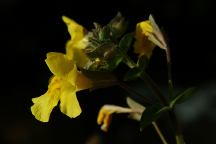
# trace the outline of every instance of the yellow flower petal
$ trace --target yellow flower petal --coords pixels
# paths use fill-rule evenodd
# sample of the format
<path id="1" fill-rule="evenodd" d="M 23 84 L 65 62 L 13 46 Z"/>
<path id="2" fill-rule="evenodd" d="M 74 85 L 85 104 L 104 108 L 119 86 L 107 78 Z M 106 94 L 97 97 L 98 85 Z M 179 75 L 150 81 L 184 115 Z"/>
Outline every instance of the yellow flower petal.
<path id="1" fill-rule="evenodd" d="M 105 132 L 107 132 L 110 126 L 112 119 L 112 115 L 105 115 L 103 123 L 101 127 L 101 131 L 102 130 Z"/>
<path id="2" fill-rule="evenodd" d="M 64 80 L 71 84 L 73 86 L 77 85 L 76 84 L 76 83 L 78 72 L 77 68 L 75 64 L 73 64 L 73 68 L 64 78 Z"/>
<path id="3" fill-rule="evenodd" d="M 70 83 L 66 83 L 65 81 L 64 85 L 61 90 L 60 103 L 60 108 L 61 112 L 65 114 L 71 118 L 74 118 L 80 115 L 81 111 L 81 109 L 78 101 L 76 95 L 75 87 L 73 87 Z"/>
<path id="4" fill-rule="evenodd" d="M 65 16 L 62 16 L 62 20 L 64 21 L 68 28 L 68 31 L 71 37 L 71 40 L 74 41 L 79 41 L 84 38 L 85 34 L 85 28 L 80 25 L 73 20 Z"/>
<path id="5" fill-rule="evenodd" d="M 48 122 L 49 120 L 50 115 L 53 108 L 57 105 L 59 100 L 58 91 L 55 92 L 57 93 L 52 93 L 52 94 L 48 92 L 41 96 L 36 98 L 33 98 L 32 100 L 34 104 L 31 108 L 31 111 L 33 115 L 34 115 L 37 120 L 44 122 Z"/>
<path id="6" fill-rule="evenodd" d="M 86 35 L 85 28 L 80 25 L 71 19 L 67 17 L 63 16 L 62 18 L 66 25 L 67 25 L 68 29 L 69 32 L 71 36 L 71 40 L 67 42 L 66 47 L 66 55 L 70 58 L 68 59 L 73 59 L 76 64 L 80 67 L 83 67 L 83 69 L 88 62 L 89 62 L 89 58 L 87 56 L 83 51 L 82 49 L 86 48 L 87 44 L 88 46 L 88 41 L 85 37 Z"/>
<path id="7" fill-rule="evenodd" d="M 88 57 L 84 52 L 83 50 L 87 45 L 87 41 L 86 43 L 78 42 L 74 42 L 70 40 L 70 41 L 67 42 L 66 47 L 66 54 L 69 58 L 70 59 L 71 59 L 80 67 L 84 68 L 89 61 L 90 61 Z"/>
<path id="8" fill-rule="evenodd" d="M 150 41 L 149 41 L 147 36 L 144 34 L 147 33 L 147 34 L 149 33 L 145 31 L 147 30 L 143 30 L 143 28 L 142 28 L 140 23 L 138 24 L 137 24 L 135 36 L 136 42 L 135 40 L 134 47 L 134 53 L 139 54 L 139 56 L 145 55 L 149 58 L 151 57 L 153 50 L 155 46 L 155 44 L 154 44 Z M 145 28 L 145 25 L 148 25 L 149 22 L 146 22 L 143 24 Z M 147 26 L 146 26 L 147 28 L 149 27 Z M 151 30 L 151 28 L 148 29 Z"/>
<path id="9" fill-rule="evenodd" d="M 144 21 L 137 24 L 137 27 L 140 27 L 142 31 L 142 33 L 146 35 L 147 36 L 149 36 L 153 31 L 153 29 L 149 20 L 145 21 Z"/>
<path id="10" fill-rule="evenodd" d="M 49 120 L 50 114 L 52 110 L 58 103 L 60 94 L 60 90 L 62 81 L 61 79 L 55 76 L 54 76 L 50 78 L 50 82 L 48 87 L 48 91 L 43 95 L 39 97 L 33 98 L 32 100 L 34 104 L 31 108 L 31 111 L 33 115 L 34 115 L 37 120 L 44 122 L 48 122 Z"/>
<path id="11" fill-rule="evenodd" d="M 72 60 L 67 59 L 65 55 L 60 53 L 51 52 L 47 54 L 47 59 L 45 61 L 47 64 L 51 72 L 55 75 L 61 77 L 63 77 L 70 72 L 73 68 L 74 64 Z"/>

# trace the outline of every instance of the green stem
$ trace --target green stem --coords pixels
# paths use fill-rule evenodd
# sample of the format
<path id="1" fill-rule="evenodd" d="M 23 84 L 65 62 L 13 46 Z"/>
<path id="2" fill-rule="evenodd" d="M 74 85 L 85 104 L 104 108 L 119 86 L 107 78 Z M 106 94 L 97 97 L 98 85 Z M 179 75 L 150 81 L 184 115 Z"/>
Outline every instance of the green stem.
<path id="1" fill-rule="evenodd" d="M 173 110 L 169 112 L 169 114 L 170 118 L 173 123 L 175 130 L 175 135 L 176 143 L 179 144 L 183 144 L 185 143 L 183 137 L 182 132 L 177 119 L 175 114 Z M 166 53 L 167 62 L 168 74 L 168 81 L 169 93 L 169 97 L 173 97 L 173 86 L 172 73 L 171 60 L 170 49 L 168 45 L 166 51 L 165 49 Z"/>
<path id="2" fill-rule="evenodd" d="M 168 143 L 162 133 L 160 129 L 156 123 L 157 122 L 152 122 L 152 124 L 160 138 L 163 144 L 168 144 Z"/>
<path id="3" fill-rule="evenodd" d="M 169 47 L 167 47 L 166 52 L 167 63 L 168 73 L 168 81 L 169 95 L 171 98 L 173 95 L 173 88 L 172 73 L 171 60 L 170 51 Z"/>
<path id="4" fill-rule="evenodd" d="M 144 73 L 145 74 L 141 75 L 141 78 L 152 91 L 159 99 L 164 106 L 168 106 L 168 102 L 167 100 L 162 93 L 159 88 L 157 84 L 150 78 L 148 74 Z M 175 115 L 174 111 L 170 111 L 169 114 L 169 116 L 173 124 L 175 132 L 176 142 L 178 144 L 184 144 L 183 136 Z"/>
<path id="5" fill-rule="evenodd" d="M 169 115 L 172 122 L 175 130 L 175 134 L 176 144 L 185 144 L 181 130 L 180 125 L 179 127 L 178 121 L 175 114 L 173 110 L 169 112 Z"/>

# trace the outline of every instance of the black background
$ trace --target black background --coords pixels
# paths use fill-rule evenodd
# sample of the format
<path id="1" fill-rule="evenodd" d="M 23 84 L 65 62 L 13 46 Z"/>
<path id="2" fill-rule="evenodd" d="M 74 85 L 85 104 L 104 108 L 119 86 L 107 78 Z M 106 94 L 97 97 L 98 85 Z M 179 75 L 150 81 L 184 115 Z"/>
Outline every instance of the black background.
<path id="1" fill-rule="evenodd" d="M 0 45 L 1 51 L 1 101 L 0 132 L 2 143 L 25 144 L 30 144 L 69 143 L 78 144 L 87 143 L 88 139 L 94 136 L 98 137 L 105 143 L 113 144 L 118 143 L 130 144 L 135 143 L 159 143 L 158 137 L 150 126 L 143 133 L 139 133 L 138 124 L 131 120 L 125 120 L 123 115 L 113 120 L 113 124 L 109 133 L 105 134 L 101 132 L 96 124 L 96 118 L 99 107 L 106 103 L 111 103 L 125 105 L 125 102 L 121 100 L 122 96 L 119 96 L 120 91 L 117 87 L 107 89 L 110 91 L 104 89 L 90 93 L 85 91 L 77 94 L 84 112 L 81 116 L 72 120 L 60 113 L 58 108 L 54 109 L 49 123 L 41 123 L 35 120 L 30 112 L 31 98 L 41 95 L 46 91 L 48 80 L 51 75 L 44 61 L 47 52 L 53 51 L 64 52 L 65 43 L 69 38 L 66 27 L 61 19 L 62 14 L 70 17 L 90 30 L 93 27 L 92 22 L 97 21 L 98 23 L 105 24 L 120 10 L 130 21 L 130 28 L 134 29 L 137 22 L 147 19 L 149 14 L 152 13 L 159 25 L 163 27 L 169 37 L 172 55 L 174 84 L 178 88 L 186 87 L 196 85 L 199 89 L 196 98 L 192 99 L 184 105 L 181 105 L 178 111 L 180 120 L 182 124 L 187 144 L 216 143 L 215 103 L 216 101 L 215 82 L 216 76 L 215 37 L 214 6 L 212 1 L 208 0 L 167 0 L 161 1 L 151 0 L 133 0 L 117 1 L 111 0 L 102 1 L 66 0 L 62 1 L 40 0 L 0 0 L 0 25 L 1 41 Z M 160 83 L 162 87 L 166 86 L 164 72 L 164 54 L 162 50 L 156 49 L 151 61 L 150 70 L 153 77 Z M 165 134 L 170 137 L 169 132 L 165 130 Z"/>

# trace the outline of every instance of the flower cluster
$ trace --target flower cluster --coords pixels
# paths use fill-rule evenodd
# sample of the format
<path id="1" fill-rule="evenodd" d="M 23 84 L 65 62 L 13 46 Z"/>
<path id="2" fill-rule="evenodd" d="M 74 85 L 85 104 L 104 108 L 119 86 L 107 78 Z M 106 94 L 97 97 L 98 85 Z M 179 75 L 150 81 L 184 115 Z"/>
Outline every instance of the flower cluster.
<path id="1" fill-rule="evenodd" d="M 126 30 L 127 23 L 120 13 L 107 25 L 103 27 L 96 23 L 94 23 L 95 27 L 92 31 L 88 31 L 82 26 L 77 23 L 73 20 L 65 16 L 61 17 L 67 26 L 71 39 L 67 42 L 66 47 L 66 54 L 55 52 L 49 52 L 45 61 L 50 70 L 53 74 L 50 80 L 47 92 L 43 95 L 39 97 L 32 99 L 34 104 L 31 108 L 32 113 L 35 117 L 37 119 L 43 122 L 48 122 L 52 110 L 57 104 L 60 99 L 60 108 L 61 112 L 72 118 L 77 117 L 81 113 L 81 109 L 78 101 L 76 97 L 76 92 L 82 90 L 90 88 L 93 86 L 93 80 L 90 79 L 83 74 L 82 70 L 99 71 L 111 71 L 117 67 L 120 62 L 122 62 L 132 42 L 132 33 L 124 34 Z M 155 46 L 155 44 L 148 40 L 153 37 L 153 39 L 157 41 L 158 38 L 153 36 L 158 33 L 159 28 L 155 24 L 151 15 L 150 20 L 144 21 L 137 24 L 135 35 L 133 35 L 136 40 L 134 44 L 134 52 L 140 56 L 145 55 L 150 57 L 152 51 Z M 160 46 L 163 45 L 159 43 L 160 39 L 158 42 Z M 165 46 L 161 47 L 165 48 Z"/>
<path id="2" fill-rule="evenodd" d="M 136 28 L 133 32 L 127 32 L 128 22 L 119 12 L 107 25 L 103 26 L 97 23 L 94 23 L 94 28 L 88 31 L 82 26 L 66 16 L 61 17 L 66 26 L 71 37 L 66 44 L 65 53 L 53 52 L 49 52 L 45 61 L 53 75 L 50 79 L 47 92 L 41 96 L 32 99 L 34 104 L 31 107 L 31 111 L 37 120 L 44 122 L 48 122 L 51 113 L 53 109 L 58 103 L 60 100 L 60 111 L 71 118 L 74 118 L 80 115 L 82 111 L 75 93 L 79 91 L 87 89 L 95 89 L 103 87 L 107 87 L 113 85 L 117 85 L 125 89 L 128 93 L 127 102 L 129 107 L 124 107 L 113 105 L 104 105 L 99 112 L 97 122 L 101 127 L 102 130 L 107 131 L 110 125 L 113 113 L 129 113 L 130 117 L 141 122 L 140 123 L 141 129 L 152 123 L 164 143 L 166 143 L 155 122 L 164 112 L 168 112 L 172 115 L 175 105 L 182 102 L 191 95 L 193 88 L 188 89 L 178 95 L 174 95 L 172 91 L 173 87 L 172 83 L 170 63 L 170 52 L 165 38 L 162 32 L 156 23 L 152 15 L 150 15 L 148 20 L 137 23 Z M 168 69 L 169 80 L 168 78 L 170 96 L 168 100 L 165 98 L 155 82 L 150 78 L 146 71 L 147 66 L 155 47 L 158 47 L 166 51 Z M 127 85 L 127 82 L 138 78 L 142 79 L 159 99 L 160 100 L 154 102 L 148 97 L 141 95 L 135 90 Z M 128 68 L 123 77 L 118 77 L 113 73 L 115 69 L 117 69 L 120 63 L 125 64 Z M 132 60 L 131 55 L 128 51 L 132 48 L 137 58 Z M 177 135 L 176 137 L 178 142 L 182 141 L 181 136 Z M 177 134 L 181 133 L 177 130 Z"/>

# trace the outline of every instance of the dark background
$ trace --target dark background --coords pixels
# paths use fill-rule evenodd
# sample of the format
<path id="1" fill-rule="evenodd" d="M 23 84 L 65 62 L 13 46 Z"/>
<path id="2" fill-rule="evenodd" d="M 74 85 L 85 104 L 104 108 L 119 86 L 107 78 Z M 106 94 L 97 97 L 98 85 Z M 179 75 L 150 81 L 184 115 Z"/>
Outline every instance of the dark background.
<path id="1" fill-rule="evenodd" d="M 173 77 L 175 82 L 176 90 L 192 86 L 197 86 L 198 90 L 195 97 L 178 107 L 177 111 L 183 130 L 187 144 L 216 143 L 216 97 L 216 81 L 215 83 L 216 76 L 215 37 L 215 19 L 213 2 L 209 0 L 165 0 L 161 1 L 151 0 L 134 0 L 116 1 L 112 0 L 101 1 L 91 0 L 93 1 L 75 0 L 61 1 L 43 0 L 1 0 L 0 2 L 1 64 L 1 106 L 0 127 L 1 143 L 24 144 L 49 144 L 53 143 L 94 144 L 90 139 L 98 139 L 101 143 L 118 144 L 158 143 L 160 142 L 152 127 L 148 127 L 144 132 L 139 133 L 138 123 L 131 120 L 126 120 L 124 116 L 115 117 L 109 133 L 102 133 L 96 123 L 96 118 L 99 107 L 106 103 L 126 105 L 120 94 L 123 91 L 116 87 L 94 91 L 90 94 L 85 91 L 78 94 L 83 111 L 82 115 L 75 119 L 70 119 L 66 116 L 60 113 L 58 106 L 54 109 L 49 123 L 41 123 L 35 120 L 30 111 L 31 99 L 44 93 L 47 89 L 48 80 L 51 74 L 44 61 L 47 52 L 53 51 L 64 52 L 65 43 L 69 38 L 66 27 L 61 19 L 62 14 L 70 17 L 90 30 L 93 27 L 92 22 L 96 21 L 102 24 L 106 24 L 120 10 L 130 21 L 130 28 L 134 29 L 137 22 L 147 19 L 149 14 L 152 13 L 159 25 L 163 27 L 169 37 L 172 55 L 173 69 Z M 151 61 L 150 70 L 152 76 L 162 87 L 166 87 L 166 77 L 164 65 L 164 54 L 162 50 L 156 49 Z M 165 128 L 164 132 L 170 140 L 171 138 L 169 131 L 166 131 L 166 125 L 161 125 Z"/>

